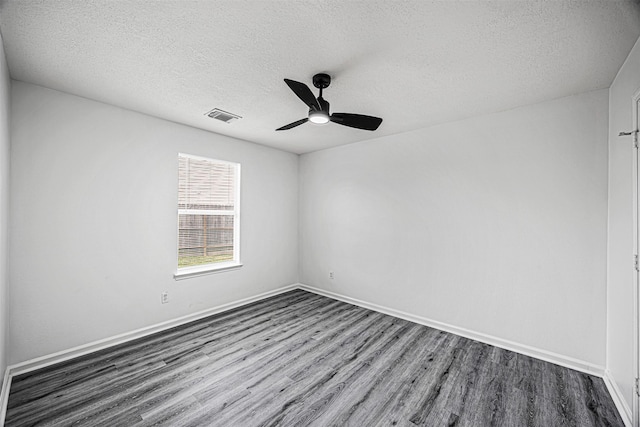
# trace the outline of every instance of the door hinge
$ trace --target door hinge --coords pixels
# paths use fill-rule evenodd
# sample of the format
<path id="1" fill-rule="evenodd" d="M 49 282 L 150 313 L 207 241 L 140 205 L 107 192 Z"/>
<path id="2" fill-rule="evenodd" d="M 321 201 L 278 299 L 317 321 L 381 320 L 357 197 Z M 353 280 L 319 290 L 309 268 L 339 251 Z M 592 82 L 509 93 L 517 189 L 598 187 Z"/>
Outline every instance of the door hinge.
<path id="1" fill-rule="evenodd" d="M 635 392 L 637 396 L 640 396 L 640 379 L 638 378 L 636 378 L 635 381 Z"/>
<path id="2" fill-rule="evenodd" d="M 634 267 L 636 271 L 640 271 L 640 261 L 639 256 L 640 255 L 636 254 L 634 256 Z"/>
<path id="3" fill-rule="evenodd" d="M 618 136 L 628 136 L 633 135 L 633 140 L 635 149 L 636 148 L 638 148 L 638 135 L 639 131 L 637 130 L 632 130 L 634 131 L 624 132 L 619 132 Z"/>

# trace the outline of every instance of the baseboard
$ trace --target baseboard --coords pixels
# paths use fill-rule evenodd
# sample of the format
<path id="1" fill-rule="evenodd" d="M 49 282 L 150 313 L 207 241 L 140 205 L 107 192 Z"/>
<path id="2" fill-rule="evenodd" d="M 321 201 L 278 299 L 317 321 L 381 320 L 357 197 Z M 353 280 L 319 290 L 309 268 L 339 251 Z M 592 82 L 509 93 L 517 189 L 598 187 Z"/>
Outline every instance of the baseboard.
<path id="1" fill-rule="evenodd" d="M 375 311 L 448 332 L 494 346 L 519 353 L 589 374 L 604 377 L 605 368 L 599 365 L 522 344 L 463 328 L 408 313 L 357 299 L 333 292 L 324 290 L 303 284 L 299 284 L 299 288 L 311 292 L 352 304 Z"/>
<path id="2" fill-rule="evenodd" d="M 0 426 L 4 426 L 5 418 L 7 407 L 9 395 L 10 386 L 11 382 L 11 377 L 9 368 L 7 367 L 4 373 L 2 385 L 0 391 Z"/>
<path id="3" fill-rule="evenodd" d="M 603 378 L 606 386 L 624 422 L 626 427 L 632 427 L 632 411 L 625 400 L 622 392 L 618 386 L 610 371 L 606 369 Z"/>
<path id="4" fill-rule="evenodd" d="M 293 284 L 254 296 L 232 302 L 167 321 L 97 341 L 76 347 L 9 366 L 7 369 L 11 378 L 12 377 L 58 363 L 100 350 L 159 332 L 229 310 L 286 292 L 299 288 L 297 284 Z"/>

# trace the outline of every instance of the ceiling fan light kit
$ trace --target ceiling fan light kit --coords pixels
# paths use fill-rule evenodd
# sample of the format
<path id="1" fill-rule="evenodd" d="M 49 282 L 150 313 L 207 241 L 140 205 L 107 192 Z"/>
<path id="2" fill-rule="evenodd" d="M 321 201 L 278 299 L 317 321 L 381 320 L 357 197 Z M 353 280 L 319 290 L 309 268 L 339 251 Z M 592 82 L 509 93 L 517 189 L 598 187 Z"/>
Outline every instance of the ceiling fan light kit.
<path id="1" fill-rule="evenodd" d="M 309 121 L 316 124 L 325 124 L 329 122 L 330 121 L 330 117 L 329 116 L 326 112 L 322 111 L 316 111 L 310 110 L 309 113 Z"/>
<path id="2" fill-rule="evenodd" d="M 276 129 L 276 131 L 287 130 L 296 127 L 309 121 L 315 124 L 327 124 L 329 121 L 346 126 L 364 130 L 375 131 L 381 123 L 382 119 L 377 117 L 348 113 L 338 113 L 330 114 L 329 110 L 330 106 L 329 102 L 322 97 L 323 89 L 327 88 L 331 82 L 331 78 L 328 74 L 320 73 L 313 76 L 313 85 L 319 89 L 319 96 L 316 98 L 311 91 L 308 86 L 302 83 L 288 79 L 283 79 L 290 88 L 309 108 L 308 118 L 301 119 Z"/>

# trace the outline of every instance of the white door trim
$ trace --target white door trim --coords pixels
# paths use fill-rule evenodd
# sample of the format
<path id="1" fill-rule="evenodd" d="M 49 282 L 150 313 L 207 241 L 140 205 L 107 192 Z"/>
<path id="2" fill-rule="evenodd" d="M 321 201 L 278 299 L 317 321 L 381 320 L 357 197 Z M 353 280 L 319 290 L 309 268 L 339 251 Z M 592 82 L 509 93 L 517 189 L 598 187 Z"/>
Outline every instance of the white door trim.
<path id="1" fill-rule="evenodd" d="M 633 293 L 634 297 L 634 379 L 632 405 L 633 426 L 640 427 L 640 402 L 635 383 L 636 379 L 640 377 L 640 295 L 639 291 L 640 283 L 640 275 L 637 269 L 634 273 Z M 633 156 L 633 169 L 634 173 L 633 186 L 633 199 L 634 253 L 634 257 L 640 255 L 640 215 L 639 204 L 640 200 L 639 196 L 640 186 L 640 167 L 639 150 L 635 146 Z M 640 102 L 640 88 L 632 97 L 633 129 L 636 133 L 632 138 L 638 138 L 637 131 L 639 128 L 639 123 L 638 116 L 640 113 L 638 106 Z M 630 260 L 630 263 L 634 261 Z"/>

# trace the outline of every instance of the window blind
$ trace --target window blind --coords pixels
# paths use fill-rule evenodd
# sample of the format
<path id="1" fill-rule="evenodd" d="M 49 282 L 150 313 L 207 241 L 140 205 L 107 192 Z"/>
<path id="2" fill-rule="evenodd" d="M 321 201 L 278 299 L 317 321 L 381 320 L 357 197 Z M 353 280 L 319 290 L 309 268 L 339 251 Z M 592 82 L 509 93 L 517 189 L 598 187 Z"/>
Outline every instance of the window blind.
<path id="1" fill-rule="evenodd" d="M 226 163 L 218 163 L 213 160 L 186 157 L 182 154 L 179 158 L 179 209 L 200 210 L 233 210 L 235 194 L 235 165 Z"/>

